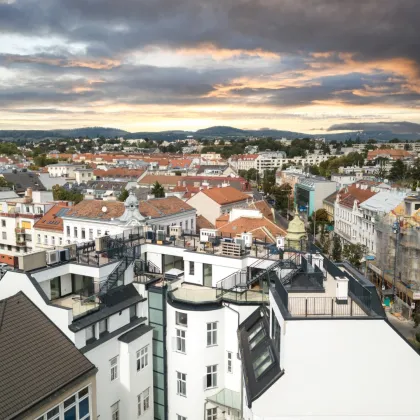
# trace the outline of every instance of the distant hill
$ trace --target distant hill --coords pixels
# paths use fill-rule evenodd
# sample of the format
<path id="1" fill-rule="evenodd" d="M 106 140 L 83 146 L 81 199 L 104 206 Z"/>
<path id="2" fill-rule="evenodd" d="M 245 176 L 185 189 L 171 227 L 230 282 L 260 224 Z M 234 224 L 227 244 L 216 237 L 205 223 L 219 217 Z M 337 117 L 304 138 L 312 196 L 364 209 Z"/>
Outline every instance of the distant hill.
<path id="1" fill-rule="evenodd" d="M 39 130 L 0 130 L 0 140 L 7 141 L 29 140 L 38 141 L 49 138 L 54 139 L 84 136 L 92 138 L 102 136 L 109 138 L 122 135 L 125 139 L 134 139 L 147 138 L 151 140 L 160 140 L 173 141 L 179 139 L 185 139 L 189 136 L 200 138 L 222 137 L 236 139 L 250 136 L 280 138 L 324 137 L 329 141 L 335 140 L 344 141 L 348 139 L 365 141 L 372 138 L 381 141 L 386 142 L 394 138 L 402 140 L 415 140 L 420 139 L 420 125 L 409 123 L 397 123 L 387 125 L 382 122 L 382 126 L 366 124 L 362 126 L 342 125 L 332 126 L 329 130 L 350 130 L 342 133 L 314 134 L 309 134 L 265 128 L 257 130 L 244 130 L 228 126 L 215 126 L 193 131 L 174 130 L 157 132 L 136 132 L 132 133 L 115 128 L 89 127 L 73 129 Z"/>
<path id="2" fill-rule="evenodd" d="M 87 128 L 82 128 L 62 130 L 0 130 L 0 140 L 12 141 L 23 140 L 27 140 L 40 141 L 46 139 L 56 139 L 70 137 L 80 137 L 78 136 L 95 137 L 103 136 L 107 137 L 124 136 L 129 132 L 120 129 L 99 127 L 85 127 Z"/>

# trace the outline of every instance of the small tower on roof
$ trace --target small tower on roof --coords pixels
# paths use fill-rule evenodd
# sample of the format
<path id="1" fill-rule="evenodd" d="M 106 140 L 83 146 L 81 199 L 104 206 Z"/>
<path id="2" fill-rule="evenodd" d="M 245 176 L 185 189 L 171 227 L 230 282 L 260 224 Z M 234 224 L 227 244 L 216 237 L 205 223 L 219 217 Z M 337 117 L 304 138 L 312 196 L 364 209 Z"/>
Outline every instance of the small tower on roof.
<path id="1" fill-rule="evenodd" d="M 287 234 L 285 238 L 286 242 L 286 247 L 294 249 L 302 249 L 302 245 L 307 239 L 307 235 L 305 226 L 304 222 L 300 217 L 297 208 L 296 208 L 294 217 L 289 223 L 287 231 Z"/>

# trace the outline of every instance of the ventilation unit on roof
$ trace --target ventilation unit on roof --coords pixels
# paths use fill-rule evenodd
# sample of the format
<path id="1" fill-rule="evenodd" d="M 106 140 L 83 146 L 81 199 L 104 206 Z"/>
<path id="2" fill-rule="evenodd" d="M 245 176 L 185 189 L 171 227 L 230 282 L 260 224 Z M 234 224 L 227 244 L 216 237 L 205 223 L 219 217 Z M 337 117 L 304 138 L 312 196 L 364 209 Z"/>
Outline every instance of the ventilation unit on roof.
<path id="1" fill-rule="evenodd" d="M 50 265 L 58 263 L 60 260 L 60 256 L 59 251 L 55 250 L 53 251 L 47 251 L 46 256 L 46 261 L 47 265 Z"/>

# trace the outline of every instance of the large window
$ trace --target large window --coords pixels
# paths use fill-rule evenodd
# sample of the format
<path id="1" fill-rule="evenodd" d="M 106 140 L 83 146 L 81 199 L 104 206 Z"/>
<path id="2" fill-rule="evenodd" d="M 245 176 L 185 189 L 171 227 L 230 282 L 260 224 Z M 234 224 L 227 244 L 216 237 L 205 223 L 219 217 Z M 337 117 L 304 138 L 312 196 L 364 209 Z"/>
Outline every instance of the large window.
<path id="1" fill-rule="evenodd" d="M 186 334 L 185 330 L 176 329 L 176 349 L 178 352 L 185 353 L 186 351 Z"/>
<path id="2" fill-rule="evenodd" d="M 74 236 L 76 239 L 78 235 L 78 231 L 77 227 L 74 227 Z"/>
<path id="3" fill-rule="evenodd" d="M 217 345 L 217 323 L 215 322 L 211 322 L 213 323 L 207 323 L 207 346 L 212 346 Z"/>
<path id="4" fill-rule="evenodd" d="M 177 394 L 186 397 L 186 374 L 178 372 L 177 373 Z"/>
<path id="5" fill-rule="evenodd" d="M 81 231 L 81 238 L 84 239 L 86 238 L 86 235 L 85 228 L 82 228 Z"/>
<path id="6" fill-rule="evenodd" d="M 217 365 L 210 365 L 212 366 L 207 366 L 206 383 L 206 388 L 212 388 L 217 387 Z"/>
<path id="7" fill-rule="evenodd" d="M 195 263 L 192 261 L 190 261 L 189 264 L 189 273 L 190 275 L 194 275 L 194 273 Z"/>
<path id="8" fill-rule="evenodd" d="M 148 366 L 148 345 L 137 351 L 137 371 L 139 371 L 143 369 L 147 366 Z"/>
<path id="9" fill-rule="evenodd" d="M 110 371 L 111 381 L 113 381 L 117 379 L 118 377 L 118 356 L 117 356 L 110 360 L 110 366 L 111 370 Z"/>
<path id="10" fill-rule="evenodd" d="M 217 420 L 217 407 L 213 408 L 210 408 L 206 410 L 206 420 Z"/>
<path id="11" fill-rule="evenodd" d="M 146 412 L 150 407 L 150 398 L 149 396 L 150 392 L 150 388 L 147 388 L 147 389 L 137 396 L 137 400 L 138 416 L 140 416 Z"/>
<path id="12" fill-rule="evenodd" d="M 86 420 L 91 419 L 90 391 L 89 387 L 85 387 L 71 396 L 55 407 L 43 415 L 37 418 L 36 420 L 56 420 L 60 419 L 69 420 Z M 63 413 L 61 418 L 60 415 L 60 411 Z"/>
<path id="13" fill-rule="evenodd" d="M 176 324 L 182 326 L 187 327 L 188 323 L 188 317 L 186 313 L 178 312 L 176 312 Z"/>

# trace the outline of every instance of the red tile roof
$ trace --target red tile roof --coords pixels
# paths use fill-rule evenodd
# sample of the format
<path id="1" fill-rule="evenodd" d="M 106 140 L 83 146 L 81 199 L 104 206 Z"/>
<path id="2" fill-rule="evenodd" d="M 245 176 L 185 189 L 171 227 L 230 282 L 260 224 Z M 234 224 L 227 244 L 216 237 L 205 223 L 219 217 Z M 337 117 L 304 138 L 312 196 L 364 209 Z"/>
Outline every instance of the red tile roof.
<path id="1" fill-rule="evenodd" d="M 100 220 L 109 220 L 120 217 L 124 212 L 124 203 L 116 201 L 88 200 L 84 200 L 72 208 L 66 215 L 70 217 L 95 219 Z M 177 197 L 171 196 L 173 197 L 158 198 L 145 201 L 140 201 L 139 206 L 140 213 L 145 217 L 157 218 L 171 215 L 187 211 L 194 210 L 194 208 Z M 106 208 L 105 212 L 101 209 Z"/>
<path id="2" fill-rule="evenodd" d="M 363 184 L 357 183 L 346 187 L 341 190 L 338 194 L 338 201 L 340 205 L 353 209 L 354 201 L 357 200 L 359 204 L 363 202 L 378 193 L 373 191 L 367 186 Z M 365 187 L 360 189 L 360 186 Z"/>
<path id="3" fill-rule="evenodd" d="M 157 175 L 146 175 L 137 183 L 140 185 L 148 185 L 146 186 L 153 185 L 157 180 L 161 185 L 166 186 L 175 186 L 179 183 L 177 182 L 183 180 L 183 176 Z"/>
<path id="4" fill-rule="evenodd" d="M 411 155 L 413 154 L 405 150 L 393 149 L 375 149 L 377 150 L 372 150 L 368 152 L 367 160 L 373 160 L 377 158 L 378 157 L 389 157 L 396 160 L 401 159 L 402 159 L 413 156 Z"/>
<path id="5" fill-rule="evenodd" d="M 63 231 L 63 218 L 57 215 L 58 214 L 62 215 L 70 210 L 64 210 L 66 209 L 71 209 L 71 207 L 64 204 L 55 204 L 49 211 L 45 213 L 43 217 L 34 224 L 34 228 L 37 229 L 57 231 Z"/>
<path id="6" fill-rule="evenodd" d="M 201 229 L 214 229 L 215 227 L 211 222 L 207 220 L 204 216 L 200 215 L 201 216 L 197 216 L 196 221 L 196 226 L 198 232 Z"/>
<path id="7" fill-rule="evenodd" d="M 248 195 L 243 193 L 232 187 L 228 186 L 229 187 L 213 188 L 207 189 L 200 191 L 204 194 L 220 205 L 232 204 L 233 203 L 245 201 L 250 198 Z"/>
<path id="8" fill-rule="evenodd" d="M 254 238 L 264 241 L 274 242 L 276 236 L 285 236 L 287 232 L 265 217 L 259 218 L 241 217 L 222 226 L 217 230 L 223 235 L 227 235 L 232 236 L 247 232 L 252 233 Z"/>

